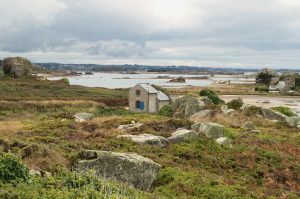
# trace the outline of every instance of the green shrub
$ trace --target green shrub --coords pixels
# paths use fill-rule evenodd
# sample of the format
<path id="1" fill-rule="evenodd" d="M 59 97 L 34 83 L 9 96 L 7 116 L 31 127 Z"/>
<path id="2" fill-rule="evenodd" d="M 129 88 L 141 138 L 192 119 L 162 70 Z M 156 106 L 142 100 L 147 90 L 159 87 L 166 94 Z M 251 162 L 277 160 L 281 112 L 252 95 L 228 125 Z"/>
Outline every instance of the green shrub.
<path id="1" fill-rule="evenodd" d="M 69 85 L 70 85 L 69 79 L 67 78 L 62 78 L 61 80 L 64 84 Z"/>
<path id="2" fill-rule="evenodd" d="M 42 178 L 38 177 L 33 179 L 30 183 L 19 183 L 15 185 L 7 184 L 1 187 L 0 198 L 32 199 L 67 199 L 74 198 L 90 199 L 95 198 L 93 199 L 118 198 L 149 198 L 147 193 L 143 193 L 142 191 L 129 187 L 127 185 L 99 178 L 92 173 L 84 174 L 70 172 L 68 173 L 63 173 L 47 178 Z"/>
<path id="3" fill-rule="evenodd" d="M 247 116 L 256 116 L 257 114 L 261 114 L 262 108 L 260 107 L 255 106 L 251 106 L 249 107 L 244 110 L 244 114 Z"/>
<path id="4" fill-rule="evenodd" d="M 217 94 L 213 91 L 209 89 L 203 89 L 205 90 L 201 90 L 199 95 L 202 96 L 207 97 L 212 100 L 214 104 L 218 105 L 220 104 L 224 104 L 225 102 L 219 98 Z"/>
<path id="5" fill-rule="evenodd" d="M 173 116 L 174 112 L 174 111 L 171 105 L 166 105 L 162 107 L 159 112 L 159 115 L 167 117 L 169 117 Z"/>
<path id="6" fill-rule="evenodd" d="M 260 83 L 267 85 L 269 85 L 272 79 L 273 75 L 268 73 L 261 72 L 256 76 L 256 80 L 259 80 Z"/>
<path id="7" fill-rule="evenodd" d="M 0 152 L 0 181 L 4 183 L 19 182 L 24 182 L 28 181 L 29 177 L 29 172 L 26 166 L 22 163 L 20 159 L 9 153 Z"/>
<path id="8" fill-rule="evenodd" d="M 239 110 L 243 105 L 244 104 L 242 98 L 236 98 L 238 99 L 234 99 L 230 101 L 225 105 L 227 105 L 229 109 Z"/>
<path id="9" fill-rule="evenodd" d="M 297 116 L 291 109 L 287 107 L 279 106 L 280 107 L 276 107 L 270 108 L 281 113 L 287 116 Z"/>
<path id="10" fill-rule="evenodd" d="M 269 92 L 269 89 L 264 87 L 255 87 L 255 91 L 260 92 Z"/>
<path id="11" fill-rule="evenodd" d="M 174 179 L 172 172 L 166 168 L 167 169 L 162 169 L 158 174 L 155 180 L 153 185 L 156 187 L 161 186 L 167 185 L 168 184 L 175 180 Z"/>

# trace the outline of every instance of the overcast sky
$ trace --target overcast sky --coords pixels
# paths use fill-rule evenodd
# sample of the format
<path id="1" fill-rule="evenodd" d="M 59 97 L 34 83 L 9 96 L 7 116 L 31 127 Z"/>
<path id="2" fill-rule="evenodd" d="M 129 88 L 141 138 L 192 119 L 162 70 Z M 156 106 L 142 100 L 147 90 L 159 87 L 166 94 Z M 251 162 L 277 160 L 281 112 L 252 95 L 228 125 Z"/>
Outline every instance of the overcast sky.
<path id="1" fill-rule="evenodd" d="M 105 0 L 0 0 L 0 58 L 19 55 L 27 57 L 35 62 L 89 63 L 110 64 L 135 64 L 184 65 L 222 67 L 242 67 L 246 68 L 267 66 L 275 68 L 291 68 L 300 69 L 300 0 Z"/>

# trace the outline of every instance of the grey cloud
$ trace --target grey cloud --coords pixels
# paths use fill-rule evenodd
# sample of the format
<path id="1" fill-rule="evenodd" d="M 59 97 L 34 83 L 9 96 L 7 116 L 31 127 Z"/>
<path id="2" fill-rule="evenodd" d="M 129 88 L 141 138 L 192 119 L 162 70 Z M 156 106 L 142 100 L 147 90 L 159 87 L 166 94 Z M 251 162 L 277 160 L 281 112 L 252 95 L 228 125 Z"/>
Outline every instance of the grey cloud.
<path id="1" fill-rule="evenodd" d="M 123 41 L 117 40 L 112 40 L 114 41 L 102 42 L 100 44 L 94 45 L 88 48 L 87 50 L 89 55 L 100 55 L 106 57 L 126 58 L 141 57 L 143 56 L 143 46 L 140 45 L 134 42 Z"/>
<path id="2" fill-rule="evenodd" d="M 139 63 L 144 59 L 144 65 L 148 62 L 182 64 L 188 63 L 224 66 L 233 64 L 243 66 L 252 66 L 270 64 L 278 67 L 282 66 L 297 67 L 300 60 L 297 55 L 300 50 L 300 25 L 299 21 L 300 15 L 300 3 L 291 5 L 282 0 L 247 0 L 243 1 L 229 0 L 186 0 L 188 7 L 192 11 L 186 10 L 186 14 L 172 22 L 172 16 L 176 17 L 176 13 L 169 13 L 170 19 L 162 17 L 163 13 L 155 14 L 156 10 L 151 9 L 152 4 L 160 6 L 160 1 L 156 0 L 152 1 L 125 0 L 121 2 L 114 0 L 109 1 L 99 0 L 62 0 L 58 3 L 65 4 L 65 8 L 50 12 L 51 23 L 47 24 L 26 17 L 20 21 L 12 21 L 12 25 L 8 27 L 0 27 L 0 51 L 10 52 L 31 53 L 38 52 L 44 54 L 43 58 L 54 53 L 66 54 L 69 62 L 73 62 L 71 53 L 80 54 L 83 60 L 96 59 L 100 63 L 104 60 L 112 61 L 115 57 L 120 63 L 124 62 Z M 48 2 L 57 4 L 59 0 L 48 0 Z M 181 1 L 173 0 L 174 4 Z M 38 56 L 33 58 L 39 60 Z"/>

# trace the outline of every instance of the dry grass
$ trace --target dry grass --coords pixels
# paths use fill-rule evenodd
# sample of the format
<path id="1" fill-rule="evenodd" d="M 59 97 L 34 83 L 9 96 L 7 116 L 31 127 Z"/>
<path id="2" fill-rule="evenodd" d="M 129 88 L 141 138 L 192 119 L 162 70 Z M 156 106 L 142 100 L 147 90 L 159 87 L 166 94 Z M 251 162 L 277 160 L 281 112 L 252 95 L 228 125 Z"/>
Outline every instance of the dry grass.
<path id="1" fill-rule="evenodd" d="M 2 110 L 6 108 L 4 107 L 20 107 L 24 108 L 28 107 L 43 106 L 47 107 L 56 106 L 104 106 L 104 103 L 92 101 L 90 100 L 38 100 L 40 101 L 34 100 L 24 100 L 16 101 L 0 100 L 0 107 L 2 107 Z"/>
<path id="2" fill-rule="evenodd" d="M 241 112 L 236 112 L 232 115 L 225 116 L 222 114 L 218 114 L 214 116 L 210 117 L 197 118 L 193 118 L 192 121 L 201 123 L 202 122 L 214 122 L 222 124 L 228 127 L 236 128 L 240 128 L 244 123 L 250 120 L 250 118 L 246 116 Z"/>
<path id="3" fill-rule="evenodd" d="M 58 166 L 68 166 L 69 164 L 69 162 L 66 157 L 56 151 L 46 148 L 41 148 L 43 149 L 39 149 L 39 151 L 33 151 L 31 155 L 29 157 L 25 157 L 23 158 L 24 162 L 28 167 L 32 169 L 43 170 L 50 170 L 48 169 L 54 168 Z"/>
<path id="4" fill-rule="evenodd" d="M 10 136 L 13 134 L 14 134 L 19 131 L 24 127 L 24 123 L 23 122 L 18 120 L 19 121 L 14 121 L 8 120 L 10 121 L 0 121 L 0 133 L 1 137 L 5 137 Z"/>

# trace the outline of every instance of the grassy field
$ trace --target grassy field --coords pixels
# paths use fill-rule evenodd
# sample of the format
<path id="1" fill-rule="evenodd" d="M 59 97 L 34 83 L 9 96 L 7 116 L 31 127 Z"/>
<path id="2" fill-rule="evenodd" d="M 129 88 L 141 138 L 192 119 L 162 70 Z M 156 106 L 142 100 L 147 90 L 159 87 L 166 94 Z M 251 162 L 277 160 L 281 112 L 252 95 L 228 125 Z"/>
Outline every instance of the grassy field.
<path id="1" fill-rule="evenodd" d="M 128 90 L 124 89 L 114 90 L 102 88 L 91 88 L 80 86 L 71 86 L 65 81 L 53 81 L 43 80 L 32 78 L 24 78 L 12 79 L 8 77 L 2 77 L 0 80 L 0 100 L 13 100 L 17 101 L 20 100 L 90 100 L 99 102 L 103 102 L 109 105 L 123 105 L 127 104 Z"/>
<path id="2" fill-rule="evenodd" d="M 125 99 L 127 94 L 125 90 L 112 90 L 97 88 L 88 88 L 68 85 L 63 82 L 55 82 L 27 79 L 12 80 L 3 78 L 0 82 L 1 97 L 0 106 L 0 147 L 2 151 L 10 152 L 19 157 L 31 169 L 38 169 L 50 172 L 54 175 L 49 178 L 33 178 L 30 182 L 26 182 L 14 184 L 0 183 L 0 197 L 23 198 L 85 198 L 129 198 L 247 198 L 299 198 L 300 184 L 300 134 L 299 129 L 290 128 L 281 123 L 274 123 L 251 114 L 246 115 L 240 111 L 231 117 L 217 116 L 199 122 L 216 122 L 222 124 L 226 127 L 226 136 L 233 139 L 233 147 L 220 146 L 212 139 L 201 136 L 195 139 L 176 144 L 172 144 L 165 148 L 136 144 L 130 141 L 116 139 L 116 136 L 122 134 L 117 128 L 120 124 L 126 124 L 134 120 L 145 124 L 134 134 L 149 133 L 167 137 L 178 128 L 190 126 L 193 122 L 188 120 L 156 115 L 138 114 L 116 107 L 104 108 L 104 100 Z M 155 181 L 153 191 L 148 194 L 121 184 L 100 179 L 96 179 L 92 176 L 78 176 L 70 171 L 76 159 L 79 152 L 86 149 L 103 150 L 122 152 L 134 152 L 149 158 L 163 166 Z M 73 115 L 79 112 L 86 112 L 93 113 L 95 117 L 92 121 L 85 123 L 78 123 L 74 121 Z M 240 125 L 249 120 L 253 121 L 261 132 L 256 134 L 244 132 Z"/>

